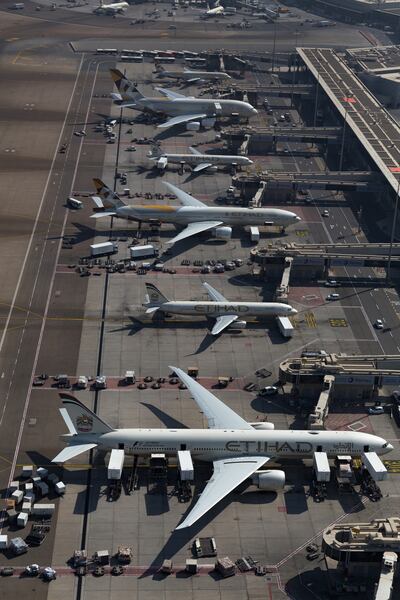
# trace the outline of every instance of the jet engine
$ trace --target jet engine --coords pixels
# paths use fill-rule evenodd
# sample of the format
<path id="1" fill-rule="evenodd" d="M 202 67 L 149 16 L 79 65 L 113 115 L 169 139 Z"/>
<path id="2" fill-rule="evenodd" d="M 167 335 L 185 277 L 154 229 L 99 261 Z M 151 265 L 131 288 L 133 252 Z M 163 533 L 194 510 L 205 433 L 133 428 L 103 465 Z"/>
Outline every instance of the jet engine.
<path id="1" fill-rule="evenodd" d="M 191 131 L 199 131 L 201 125 L 199 121 L 192 121 L 187 123 L 186 124 L 186 130 Z"/>
<path id="2" fill-rule="evenodd" d="M 247 324 L 247 322 L 242 320 L 236 320 L 238 321 L 234 321 L 229 327 L 230 330 L 242 330 L 246 328 Z"/>
<path id="3" fill-rule="evenodd" d="M 274 424 L 270 422 L 252 422 L 254 423 L 249 423 L 254 429 L 259 430 L 274 430 Z"/>
<path id="4" fill-rule="evenodd" d="M 218 239 L 228 240 L 231 239 L 232 233 L 232 228 L 228 226 L 220 226 L 222 227 L 217 227 L 213 232 L 214 236 Z"/>
<path id="5" fill-rule="evenodd" d="M 204 127 L 206 129 L 210 129 L 214 127 L 216 120 L 215 118 L 205 118 L 201 120 L 202 127 Z"/>
<path id="6" fill-rule="evenodd" d="M 285 475 L 284 471 L 280 470 L 267 470 L 263 471 L 259 471 L 254 474 L 251 479 L 253 484 L 257 485 L 260 490 L 267 491 L 277 491 L 283 489 L 285 482 Z"/>

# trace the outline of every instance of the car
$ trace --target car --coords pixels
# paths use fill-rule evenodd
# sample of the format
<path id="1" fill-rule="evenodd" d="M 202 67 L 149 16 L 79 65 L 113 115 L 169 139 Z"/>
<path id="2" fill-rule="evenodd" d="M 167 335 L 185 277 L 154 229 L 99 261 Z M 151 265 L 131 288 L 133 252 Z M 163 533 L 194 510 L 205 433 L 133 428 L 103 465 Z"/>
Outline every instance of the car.
<path id="1" fill-rule="evenodd" d="M 368 408 L 368 414 L 373 415 L 383 414 L 384 412 L 384 407 L 380 405 L 379 406 L 375 406 Z"/>
<path id="2" fill-rule="evenodd" d="M 393 390 L 391 397 L 396 402 L 394 403 L 400 404 L 400 390 Z"/>
<path id="3" fill-rule="evenodd" d="M 274 395 L 278 393 L 278 388 L 275 386 L 266 386 L 259 391 L 259 395 L 262 396 Z"/>
<path id="4" fill-rule="evenodd" d="M 329 210 L 325 209 L 321 214 L 321 216 L 325 217 L 329 217 Z"/>
<path id="5" fill-rule="evenodd" d="M 335 293 L 331 293 L 333 294 L 329 294 L 326 298 L 326 300 L 331 301 L 338 300 L 340 298 L 339 294 Z"/>
<path id="6" fill-rule="evenodd" d="M 377 329 L 383 329 L 384 325 L 382 319 L 376 319 L 375 324 L 374 322 L 374 327 Z"/>
<path id="7" fill-rule="evenodd" d="M 327 280 L 324 285 L 327 287 L 338 287 L 339 284 L 338 284 L 337 280 Z"/>

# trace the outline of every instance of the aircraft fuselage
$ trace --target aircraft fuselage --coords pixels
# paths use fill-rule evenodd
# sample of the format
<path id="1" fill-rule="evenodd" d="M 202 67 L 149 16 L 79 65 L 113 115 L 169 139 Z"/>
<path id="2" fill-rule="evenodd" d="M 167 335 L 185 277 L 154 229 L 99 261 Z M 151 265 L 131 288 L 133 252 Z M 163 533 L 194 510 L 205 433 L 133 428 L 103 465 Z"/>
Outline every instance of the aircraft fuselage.
<path id="1" fill-rule="evenodd" d="M 196 315 L 203 315 L 213 317 L 236 314 L 241 317 L 252 316 L 289 316 L 297 313 L 290 305 L 276 302 L 233 302 L 227 301 L 223 302 L 205 301 L 169 301 L 160 305 L 159 310 L 169 314 Z"/>

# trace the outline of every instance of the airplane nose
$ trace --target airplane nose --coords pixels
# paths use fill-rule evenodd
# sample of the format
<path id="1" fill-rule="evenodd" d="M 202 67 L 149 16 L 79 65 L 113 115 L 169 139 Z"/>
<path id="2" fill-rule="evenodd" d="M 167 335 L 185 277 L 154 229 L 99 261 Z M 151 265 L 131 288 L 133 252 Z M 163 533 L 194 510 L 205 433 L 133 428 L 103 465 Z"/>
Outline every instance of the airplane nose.
<path id="1" fill-rule="evenodd" d="M 393 450 L 394 449 L 393 445 L 389 443 L 387 446 L 387 450 L 388 452 Z"/>
<path id="2" fill-rule="evenodd" d="M 298 222 L 302 220 L 299 216 L 296 215 L 295 217 L 295 221 Z"/>
<path id="3" fill-rule="evenodd" d="M 294 315 L 298 313 L 297 309 L 296 309 L 292 307 L 290 310 L 290 314 Z"/>

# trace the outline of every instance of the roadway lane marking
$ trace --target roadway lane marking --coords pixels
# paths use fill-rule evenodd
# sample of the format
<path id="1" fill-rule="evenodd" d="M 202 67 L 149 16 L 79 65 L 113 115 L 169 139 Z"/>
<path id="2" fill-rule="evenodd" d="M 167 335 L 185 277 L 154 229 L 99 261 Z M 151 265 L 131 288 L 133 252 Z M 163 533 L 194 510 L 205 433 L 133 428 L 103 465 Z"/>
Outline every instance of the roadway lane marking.
<path id="1" fill-rule="evenodd" d="M 52 174 L 55 162 L 58 154 L 58 150 L 64 131 L 71 106 L 82 67 L 84 58 L 84 55 L 82 55 L 74 85 L 68 105 L 65 117 L 56 146 L 48 176 L 38 209 L 33 228 L 28 245 L 20 272 L 16 287 L 10 307 L 5 326 L 0 341 L 0 354 L 2 351 L 12 313 L 14 309 L 16 298 L 19 292 L 20 287 L 26 264 L 31 248 L 33 240 L 39 221 L 39 216 L 41 212 Z"/>
<path id="2" fill-rule="evenodd" d="M 32 379 L 36 370 L 38 360 L 45 327 L 47 320 L 47 316 L 53 289 L 59 256 L 61 250 L 63 234 L 69 213 L 66 209 L 59 242 L 48 293 L 35 355 L 30 379 Z M 11 466 L 8 487 L 9 488 L 14 476 L 18 456 L 30 400 L 31 396 L 31 387 L 29 387 L 26 397 L 13 459 Z M 90 94 L 85 118 L 85 122 L 87 122 L 91 105 L 98 72 L 99 64 L 97 64 Z M 70 189 L 72 190 L 74 185 L 83 144 L 85 138 L 81 138 L 80 145 L 76 159 L 76 162 Z M 4 521 L 4 510 L 0 522 L 0 534 Z M 53 217 L 56 206 L 56 202 L 54 203 L 49 228 Z M 76 112 L 76 116 L 81 105 L 83 96 L 83 92 Z M 79 74 L 84 56 L 84 54 L 80 63 Z M 89 73 L 90 64 L 89 62 L 87 76 Z M 42 258 L 43 258 L 45 246 L 44 244 Z M 74 86 L 75 91 L 77 79 Z M 23 336 L 21 336 L 21 345 Z M 40 270 L 39 267 L 37 277 Z M 36 287 L 36 282 L 34 288 Z"/>

